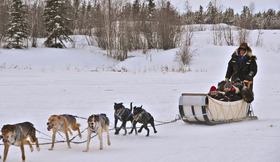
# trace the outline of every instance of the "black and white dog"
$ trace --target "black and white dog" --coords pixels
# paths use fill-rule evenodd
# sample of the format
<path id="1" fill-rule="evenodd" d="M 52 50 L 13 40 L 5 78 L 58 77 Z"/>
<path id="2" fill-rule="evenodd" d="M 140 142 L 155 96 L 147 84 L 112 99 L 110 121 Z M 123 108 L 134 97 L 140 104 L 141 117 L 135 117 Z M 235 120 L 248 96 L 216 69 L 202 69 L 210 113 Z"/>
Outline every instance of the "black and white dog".
<path id="1" fill-rule="evenodd" d="M 88 152 L 89 148 L 90 141 L 91 139 L 91 135 L 92 133 L 96 133 L 98 136 L 100 142 L 100 146 L 99 147 L 101 151 L 103 148 L 103 138 L 102 133 L 105 132 L 107 133 L 107 144 L 110 145 L 111 145 L 109 133 L 109 124 L 110 122 L 106 114 L 93 114 L 95 115 L 91 115 L 88 119 L 88 130 L 87 145 L 85 150 L 84 151 L 84 152 Z"/>
<path id="2" fill-rule="evenodd" d="M 147 135 L 145 136 L 149 136 L 149 129 L 147 125 L 150 123 L 154 130 L 154 133 L 157 133 L 154 122 L 154 120 L 153 116 L 144 109 L 143 110 L 142 106 L 140 107 L 136 107 L 136 105 L 133 109 L 133 119 L 134 117 L 133 123 L 133 127 L 131 131 L 132 132 L 129 132 L 130 135 L 133 131 L 134 128 L 136 132 L 136 126 L 137 122 L 138 122 L 143 124 L 138 131 L 138 133 L 142 133 L 141 132 L 144 127 L 147 131 Z"/>
<path id="3" fill-rule="evenodd" d="M 133 122 L 132 109 L 132 101 L 130 104 L 130 109 L 124 107 L 123 104 L 124 103 L 114 103 L 114 107 L 115 113 L 114 112 L 115 121 L 114 125 L 115 131 L 115 135 L 119 134 L 119 131 L 123 128 L 125 132 L 123 135 L 126 135 L 127 134 L 126 125 L 127 121 Z M 117 127 L 118 120 L 122 121 L 121 127 Z M 135 130 L 136 132 L 136 127 Z"/>

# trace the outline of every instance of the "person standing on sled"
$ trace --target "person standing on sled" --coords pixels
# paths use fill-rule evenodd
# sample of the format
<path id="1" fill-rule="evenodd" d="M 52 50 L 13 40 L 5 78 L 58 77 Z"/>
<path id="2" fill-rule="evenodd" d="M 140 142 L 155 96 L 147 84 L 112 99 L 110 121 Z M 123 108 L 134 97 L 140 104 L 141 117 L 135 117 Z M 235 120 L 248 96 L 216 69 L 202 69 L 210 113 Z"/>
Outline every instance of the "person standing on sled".
<path id="1" fill-rule="evenodd" d="M 253 79 L 257 73 L 257 65 L 256 60 L 257 60 L 256 56 L 253 55 L 252 52 L 251 48 L 246 44 L 248 43 L 242 43 L 236 50 L 232 55 L 230 60 L 228 63 L 227 71 L 226 74 L 225 79 L 228 83 L 229 79 L 231 79 L 231 81 L 235 81 L 238 78 L 242 81 L 244 85 L 252 90 L 253 90 Z"/>

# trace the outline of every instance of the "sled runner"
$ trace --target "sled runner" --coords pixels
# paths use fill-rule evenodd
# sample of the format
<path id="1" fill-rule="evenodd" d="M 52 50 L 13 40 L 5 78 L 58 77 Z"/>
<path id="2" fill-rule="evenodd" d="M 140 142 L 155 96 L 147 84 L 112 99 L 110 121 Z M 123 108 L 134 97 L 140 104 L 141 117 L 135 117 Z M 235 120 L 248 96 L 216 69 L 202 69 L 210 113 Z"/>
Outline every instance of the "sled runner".
<path id="1" fill-rule="evenodd" d="M 257 119 L 257 116 L 254 116 L 253 111 L 250 104 L 245 102 L 244 100 L 240 100 L 231 102 L 226 102 L 217 100 L 212 98 L 206 94 L 190 93 L 184 93 L 180 96 L 179 103 L 179 112 L 181 116 L 183 121 L 187 123 L 199 123 L 211 125 L 222 123 L 238 121 L 250 119 Z"/>

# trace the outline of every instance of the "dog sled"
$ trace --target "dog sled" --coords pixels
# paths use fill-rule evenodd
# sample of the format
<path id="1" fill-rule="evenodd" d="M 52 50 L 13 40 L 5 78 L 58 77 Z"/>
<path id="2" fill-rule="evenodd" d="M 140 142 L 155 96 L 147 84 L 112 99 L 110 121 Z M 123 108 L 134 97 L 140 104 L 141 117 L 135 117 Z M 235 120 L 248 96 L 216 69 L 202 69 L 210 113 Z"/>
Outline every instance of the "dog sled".
<path id="1" fill-rule="evenodd" d="M 225 123 L 246 120 L 250 120 L 259 119 L 254 114 L 250 103 L 246 103 L 244 100 L 240 100 L 231 102 L 227 102 L 218 100 L 212 98 L 206 94 L 192 93 L 184 93 L 180 96 L 179 103 L 179 112 L 181 117 L 184 122 L 189 123 L 199 123 L 203 124 L 212 125 L 221 123 Z"/>

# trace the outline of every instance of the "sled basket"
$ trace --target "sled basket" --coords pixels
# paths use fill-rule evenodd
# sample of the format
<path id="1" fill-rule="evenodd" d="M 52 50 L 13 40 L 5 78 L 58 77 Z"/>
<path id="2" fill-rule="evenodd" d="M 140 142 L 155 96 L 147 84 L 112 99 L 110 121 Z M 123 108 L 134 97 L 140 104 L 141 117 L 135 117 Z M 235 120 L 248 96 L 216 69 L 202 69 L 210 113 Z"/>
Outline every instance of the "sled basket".
<path id="1" fill-rule="evenodd" d="M 240 100 L 231 102 L 220 101 L 212 98 L 206 94 L 190 93 L 184 93 L 180 96 L 179 103 L 179 112 L 181 116 L 183 121 L 187 123 L 199 123 L 211 125 L 221 123 L 231 122 L 244 120 L 247 119 L 257 119 L 257 117 L 253 118 L 250 114 L 251 110 L 250 109 L 250 104 L 245 102 L 244 100 Z"/>

